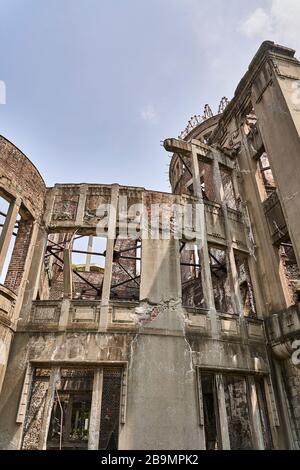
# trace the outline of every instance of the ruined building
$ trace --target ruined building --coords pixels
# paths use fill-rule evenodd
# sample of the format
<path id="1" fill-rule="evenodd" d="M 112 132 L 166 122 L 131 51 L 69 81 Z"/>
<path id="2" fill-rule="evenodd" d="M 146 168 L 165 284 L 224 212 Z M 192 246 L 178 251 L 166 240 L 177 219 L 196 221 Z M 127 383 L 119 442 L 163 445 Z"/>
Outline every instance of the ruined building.
<path id="1" fill-rule="evenodd" d="M 0 447 L 6 449 L 300 449 L 300 271 L 300 63 L 291 49 L 264 42 L 255 56 L 230 102 L 223 98 L 217 116 L 207 106 L 204 116 L 192 118 L 180 138 L 165 140 L 165 149 L 173 155 L 170 165 L 171 194 L 155 192 L 136 187 L 95 184 L 60 184 L 48 189 L 39 172 L 20 150 L 4 138 L 0 139 L 0 188 L 2 200 L 1 213 L 0 264 L 2 275 L 0 294 Z M 181 238 L 176 236 L 174 208 L 193 207 L 191 222 L 183 227 Z M 146 231 L 143 220 L 155 206 L 158 236 L 151 237 L 153 217 Z M 135 224 L 137 237 L 124 236 L 124 228 Z M 171 223 L 169 236 L 162 223 L 163 218 Z M 143 204 L 143 214 L 128 208 Z M 195 213 L 200 221 L 198 229 L 194 230 Z M 107 225 L 101 233 L 98 228 L 106 218 Z M 103 204 L 109 204 L 107 211 L 98 211 Z"/>

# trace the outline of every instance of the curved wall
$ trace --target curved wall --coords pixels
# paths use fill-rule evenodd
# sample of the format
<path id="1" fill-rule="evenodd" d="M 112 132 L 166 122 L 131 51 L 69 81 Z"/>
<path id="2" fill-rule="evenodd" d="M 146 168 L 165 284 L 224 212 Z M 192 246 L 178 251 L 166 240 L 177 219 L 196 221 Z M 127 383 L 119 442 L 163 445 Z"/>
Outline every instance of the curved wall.
<path id="1" fill-rule="evenodd" d="M 34 219 L 38 218 L 42 213 L 46 188 L 45 182 L 36 168 L 32 163 L 21 151 L 5 138 L 0 135 L 0 188 L 7 199 L 16 198 L 20 198 L 24 207 Z"/>

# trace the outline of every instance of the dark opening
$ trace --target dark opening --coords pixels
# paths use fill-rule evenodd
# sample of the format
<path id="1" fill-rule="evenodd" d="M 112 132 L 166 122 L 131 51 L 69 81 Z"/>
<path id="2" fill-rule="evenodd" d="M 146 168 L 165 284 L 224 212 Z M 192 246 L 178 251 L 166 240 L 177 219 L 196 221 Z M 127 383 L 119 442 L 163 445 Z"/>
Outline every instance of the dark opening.
<path id="1" fill-rule="evenodd" d="M 206 445 L 206 450 L 217 450 L 220 448 L 219 443 L 218 431 L 217 420 L 218 411 L 217 410 L 217 406 L 214 383 L 214 375 L 201 375 L 202 393 L 203 404 L 204 420 L 205 433 Z"/>

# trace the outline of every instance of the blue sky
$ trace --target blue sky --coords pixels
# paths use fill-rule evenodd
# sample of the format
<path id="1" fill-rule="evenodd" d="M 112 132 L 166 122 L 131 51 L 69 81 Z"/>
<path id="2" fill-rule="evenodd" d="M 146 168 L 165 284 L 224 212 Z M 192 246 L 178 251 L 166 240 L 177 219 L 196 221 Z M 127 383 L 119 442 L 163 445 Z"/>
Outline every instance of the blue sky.
<path id="1" fill-rule="evenodd" d="M 207 102 L 216 113 L 221 98 L 225 95 L 231 98 L 237 85 L 262 40 L 269 39 L 300 49 L 299 32 L 300 0 L 252 0 L 248 2 L 237 0 L 78 0 L 0 0 L 0 79 L 6 83 L 6 105 L 0 105 L 0 133 L 17 145 L 36 165 L 49 186 L 57 182 L 117 183 L 164 191 L 168 191 L 168 155 L 160 145 L 160 141 L 168 137 L 178 136 L 192 114 L 201 114 Z"/>

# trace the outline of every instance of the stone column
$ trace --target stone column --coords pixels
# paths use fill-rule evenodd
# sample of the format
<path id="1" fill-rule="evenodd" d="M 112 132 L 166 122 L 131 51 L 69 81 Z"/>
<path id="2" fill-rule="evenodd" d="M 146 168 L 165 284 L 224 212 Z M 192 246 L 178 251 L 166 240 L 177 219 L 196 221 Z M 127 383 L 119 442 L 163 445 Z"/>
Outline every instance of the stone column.
<path id="1" fill-rule="evenodd" d="M 93 250 L 93 236 L 89 236 L 87 251 L 85 267 L 85 271 L 88 272 L 90 271 L 91 263 L 91 257 L 92 257 L 91 253 Z"/>
<path id="2" fill-rule="evenodd" d="M 72 249 L 70 248 L 65 248 L 63 253 L 64 269 L 63 273 L 64 285 L 64 298 L 67 299 L 72 299 L 72 277 L 73 273 L 72 268 Z"/>
<path id="3" fill-rule="evenodd" d="M 258 118 L 258 125 L 270 163 L 278 190 L 280 200 L 290 234 L 298 264 L 300 267 L 300 226 L 299 209 L 300 185 L 299 181 L 300 167 L 300 101 L 299 97 L 300 63 L 294 56 L 294 51 L 276 46 L 272 52 L 272 60 L 269 51 L 265 52 L 266 60 L 260 68 L 253 81 L 252 92 L 253 107 Z"/>
<path id="4" fill-rule="evenodd" d="M 130 346 L 128 374 L 127 414 L 126 425 L 120 428 L 119 449 L 143 449 L 172 450 L 177 444 L 182 449 L 204 448 L 203 429 L 199 424 L 199 416 L 197 412 L 197 398 L 196 375 L 191 348 L 185 335 L 185 312 L 182 307 L 181 294 L 179 241 L 172 238 L 168 240 L 162 239 L 143 239 L 140 299 L 140 305 L 135 309 L 138 330 Z M 167 406 L 165 402 L 167 396 Z"/>
<path id="5" fill-rule="evenodd" d="M 116 235 L 117 211 L 119 191 L 119 185 L 113 185 L 111 192 L 111 196 L 109 218 L 108 225 L 105 267 L 102 292 L 101 305 L 100 320 L 99 327 L 101 331 L 107 329 L 110 295 L 112 277 L 113 257 Z"/>
<path id="6" fill-rule="evenodd" d="M 224 387 L 223 378 L 221 374 L 216 374 L 216 389 L 218 405 L 219 412 L 220 428 L 220 433 L 222 448 L 222 450 L 230 450 L 230 443 L 228 425 L 228 421 L 226 409 L 225 394 Z"/>
<path id="7" fill-rule="evenodd" d="M 199 232 L 199 239 L 197 242 L 199 249 L 199 254 L 201 269 L 201 277 L 204 297 L 206 305 L 210 312 L 209 314 L 211 320 L 212 336 L 217 338 L 218 334 L 217 313 L 215 308 L 215 304 L 213 292 L 213 287 L 211 275 L 210 260 L 207 239 L 205 212 L 205 208 L 202 193 L 197 147 L 198 141 L 192 141 L 192 164 L 193 176 L 194 194 L 197 199 L 199 223 L 197 229 Z"/>
<path id="8" fill-rule="evenodd" d="M 255 449 L 260 450 L 265 450 L 264 440 L 263 435 L 259 408 L 259 404 L 256 387 L 255 381 L 253 377 L 249 377 L 247 378 L 249 394 L 250 412 L 253 434 Z"/>
<path id="9" fill-rule="evenodd" d="M 99 444 L 100 431 L 101 417 L 102 395 L 103 383 L 103 369 L 99 369 L 94 372 L 94 377 L 91 408 L 89 429 L 89 433 L 88 450 L 98 450 Z"/>
<path id="10" fill-rule="evenodd" d="M 10 203 L 9 209 L 6 218 L 1 234 L 0 239 L 0 274 L 2 274 L 3 269 L 9 248 L 10 243 L 13 235 L 14 229 L 16 222 L 18 213 L 21 205 L 21 199 L 16 199 Z"/>
<path id="11" fill-rule="evenodd" d="M 217 152 L 214 152 L 213 166 L 214 172 L 214 177 L 215 191 L 219 200 L 217 202 L 221 204 L 222 208 L 225 226 L 226 239 L 228 248 L 227 249 L 227 255 L 229 263 L 229 274 L 231 279 L 231 283 L 233 288 L 234 298 L 234 307 L 236 312 L 242 317 L 243 313 L 242 303 L 239 285 L 238 280 L 238 275 L 234 253 L 232 235 L 228 218 L 228 214 L 227 205 L 225 199 L 225 194 L 220 171 L 218 156 Z"/>
<path id="12" fill-rule="evenodd" d="M 85 209 L 88 186 L 85 184 L 80 186 L 80 190 L 79 201 L 77 209 L 76 220 L 75 224 L 78 228 L 79 227 L 83 225 Z"/>
<path id="13" fill-rule="evenodd" d="M 55 367 L 51 369 L 51 373 L 49 382 L 49 386 L 44 407 L 44 411 L 40 431 L 41 434 L 40 443 L 41 450 L 47 450 L 47 440 L 50 422 L 52 410 L 53 403 L 58 383 L 60 379 L 60 367 Z"/>
<path id="14" fill-rule="evenodd" d="M 243 131 L 242 136 L 242 150 L 239 159 L 240 170 L 243 177 L 243 185 L 240 189 L 244 205 L 248 203 L 247 208 L 251 219 L 253 234 L 257 247 L 255 254 L 255 259 L 249 264 L 249 268 L 254 264 L 258 268 L 256 272 L 258 286 L 264 285 L 264 289 L 258 289 L 263 297 L 262 304 L 262 312 L 279 311 L 283 310 L 288 304 L 288 297 L 287 293 L 281 284 L 280 275 L 280 265 L 279 258 L 272 246 L 272 242 L 257 183 L 256 177 L 257 163 L 251 156 L 249 144 Z M 257 297 L 257 289 L 255 294 Z"/>

